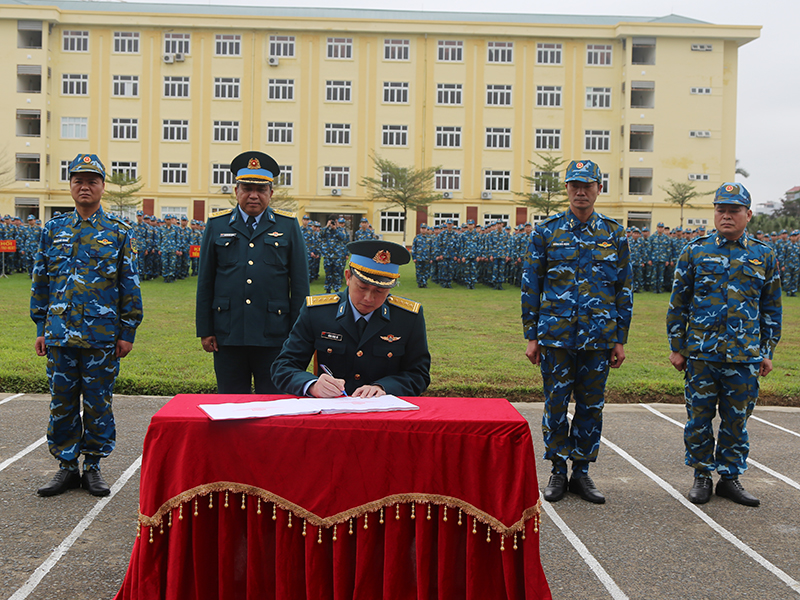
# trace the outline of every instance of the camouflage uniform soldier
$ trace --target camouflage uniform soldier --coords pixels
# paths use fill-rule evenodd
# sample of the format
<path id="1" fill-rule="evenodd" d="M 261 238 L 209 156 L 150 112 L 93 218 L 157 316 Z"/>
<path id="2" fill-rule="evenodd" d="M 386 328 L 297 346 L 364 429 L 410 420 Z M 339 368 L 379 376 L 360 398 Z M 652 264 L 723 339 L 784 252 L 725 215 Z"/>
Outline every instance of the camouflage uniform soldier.
<path id="1" fill-rule="evenodd" d="M 784 274 L 785 282 L 784 286 L 788 297 L 796 297 L 798 288 L 798 281 L 800 274 L 800 231 L 794 230 L 791 234 L 788 242 L 785 246 L 785 267 Z"/>
<path id="2" fill-rule="evenodd" d="M 459 255 L 463 266 L 463 282 L 467 289 L 474 289 L 477 279 L 477 261 L 479 250 L 479 235 L 476 230 L 474 220 L 471 219 L 467 221 L 467 230 L 463 232 L 460 241 Z"/>
<path id="3" fill-rule="evenodd" d="M 100 204 L 104 188 L 105 169 L 97 156 L 80 154 L 69 164 L 70 190 L 76 206 L 76 211 L 52 219 L 45 226 L 34 267 L 30 310 L 38 332 L 34 348 L 38 356 L 48 356 L 47 370 L 51 392 L 50 419 L 47 435 L 50 452 L 60 461 L 60 469 L 51 482 L 38 490 L 38 495 L 51 496 L 81 486 L 97 497 L 111 493 L 100 472 L 99 461 L 110 454 L 115 445 L 115 425 L 112 410 L 112 392 L 119 369 L 119 361 L 131 351 L 137 327 L 142 319 L 142 302 L 130 229 L 123 221 L 104 212 Z M 78 473 L 80 454 L 84 455 L 83 478 Z M 83 421 L 80 412 L 82 395 L 83 399 Z"/>
<path id="4" fill-rule="evenodd" d="M 593 210 L 602 182 L 601 170 L 591 161 L 573 161 L 567 166 L 565 179 L 570 208 L 537 224 L 528 247 L 524 266 L 522 288 L 522 316 L 525 337 L 528 341 L 526 355 L 534 365 L 541 365 L 545 399 L 543 430 L 546 459 L 552 461 L 552 475 L 543 495 L 550 502 L 560 501 L 567 489 L 594 503 L 604 503 L 605 499 L 588 475 L 589 464 L 596 460 L 600 442 L 605 385 L 609 367 L 616 368 L 623 364 L 633 304 L 628 242 L 623 228 L 615 221 Z M 571 395 L 575 401 L 575 414 L 571 429 L 566 415 Z M 567 485 L 567 459 L 572 459 L 572 477 Z"/>
<path id="5" fill-rule="evenodd" d="M 190 241 L 190 230 L 188 227 L 188 217 L 182 215 L 180 220 L 181 222 L 178 229 L 179 235 L 179 247 L 180 253 L 178 256 L 177 279 L 184 279 L 189 276 L 189 255 L 191 242 Z"/>
<path id="6" fill-rule="evenodd" d="M 312 227 L 312 234 L 310 238 L 310 251 L 313 250 L 313 255 L 309 264 L 309 276 L 311 281 L 319 279 L 319 275 L 322 252 L 322 241 L 320 235 L 320 224 L 318 221 L 314 221 Z"/>
<path id="7" fill-rule="evenodd" d="M 420 226 L 420 231 L 414 239 L 412 243 L 412 254 L 415 265 L 416 279 L 418 287 L 423 288 L 427 287 L 427 281 L 430 274 L 431 247 L 430 245 L 431 237 L 428 233 L 427 224 L 423 223 Z"/>
<path id="8" fill-rule="evenodd" d="M 664 232 L 664 223 L 658 223 L 657 228 L 657 232 L 649 238 L 650 254 L 650 260 L 652 267 L 650 271 L 650 279 L 649 283 L 651 288 L 656 294 L 660 294 L 663 290 L 663 284 L 665 269 L 670 257 L 671 251 L 671 243 L 670 239 Z"/>
<path id="9" fill-rule="evenodd" d="M 453 228 L 453 220 L 447 219 L 445 229 L 438 234 L 436 242 L 436 261 L 438 266 L 439 282 L 442 287 L 451 289 L 455 271 L 454 264 L 457 252 L 457 244 L 456 233 Z"/>
<path id="10" fill-rule="evenodd" d="M 137 219 L 137 224 L 132 227 L 131 232 L 133 242 L 137 252 L 137 272 L 142 280 L 146 272 L 147 250 L 148 226 L 144 221 L 144 215 L 142 211 L 137 211 L 136 215 Z"/>
<path id="11" fill-rule="evenodd" d="M 502 284 L 505 278 L 505 266 L 508 260 L 508 237 L 504 231 L 502 222 L 499 222 L 487 241 L 488 260 L 491 265 L 491 283 L 494 290 L 503 290 Z"/>
<path id="12" fill-rule="evenodd" d="M 373 231 L 370 227 L 369 221 L 366 217 L 362 217 L 360 221 L 360 228 L 355 232 L 354 237 L 354 241 L 376 239 L 376 237 Z"/>
<path id="13" fill-rule="evenodd" d="M 342 285 L 343 277 L 344 261 L 346 257 L 346 252 L 347 234 L 343 227 L 337 227 L 335 217 L 330 216 L 326 227 L 321 231 L 322 250 L 326 275 L 325 282 L 325 287 L 326 293 L 338 292 Z"/>
<path id="14" fill-rule="evenodd" d="M 653 266 L 651 253 L 650 232 L 648 227 L 642 227 L 642 252 L 644 260 L 643 275 L 644 283 L 646 291 L 652 291 L 650 283 Z"/>
<path id="15" fill-rule="evenodd" d="M 639 227 L 634 227 L 629 241 L 630 261 L 632 266 L 633 280 L 633 293 L 639 293 L 644 287 L 644 268 L 645 264 L 644 255 L 644 241 L 641 237 Z"/>
<path id="16" fill-rule="evenodd" d="M 713 487 L 711 475 L 715 469 L 721 476 L 716 489 L 716 494 L 747 506 L 758 506 L 759 500 L 744 490 L 737 477 L 745 470 L 749 447 L 747 421 L 757 401 L 759 387 L 758 376 L 766 376 L 772 369 L 773 351 L 780 338 L 782 317 L 780 281 L 773 252 L 767 245 L 747 235 L 745 229 L 752 215 L 750 194 L 741 184 L 723 183 L 715 194 L 715 225 L 718 232 L 698 239 L 686 246 L 678 262 L 667 317 L 667 331 L 670 342 L 670 362 L 679 371 L 685 370 L 685 397 L 688 418 L 684 433 L 687 465 L 694 468 L 694 484 L 687 497 L 692 503 L 701 504 L 709 501 Z M 712 421 L 718 409 L 721 421 L 715 447 Z"/>
<path id="17" fill-rule="evenodd" d="M 201 228 L 201 222 L 199 221 L 193 220 L 191 224 L 192 230 L 190 234 L 190 246 L 200 246 L 202 242 L 203 232 Z M 199 268 L 199 256 L 191 257 L 191 276 L 198 276 Z"/>

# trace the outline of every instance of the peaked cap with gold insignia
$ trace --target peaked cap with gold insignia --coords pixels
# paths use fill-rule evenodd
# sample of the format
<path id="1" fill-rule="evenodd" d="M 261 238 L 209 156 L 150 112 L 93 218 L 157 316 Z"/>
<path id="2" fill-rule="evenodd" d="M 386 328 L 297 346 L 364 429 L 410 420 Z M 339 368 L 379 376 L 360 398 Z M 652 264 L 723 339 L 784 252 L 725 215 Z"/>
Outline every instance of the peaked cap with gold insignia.
<path id="1" fill-rule="evenodd" d="M 230 169 L 234 176 L 236 183 L 267 183 L 271 184 L 276 177 L 280 174 L 280 168 L 276 161 L 270 156 L 262 152 L 254 151 L 249 151 L 240 154 L 233 159 Z"/>
<path id="2" fill-rule="evenodd" d="M 349 265 L 353 274 L 363 282 L 383 288 L 391 288 L 396 285 L 399 277 L 399 266 L 409 263 L 411 256 L 407 249 L 402 245 L 382 240 L 363 240 L 349 243 L 346 247 L 351 254 Z"/>

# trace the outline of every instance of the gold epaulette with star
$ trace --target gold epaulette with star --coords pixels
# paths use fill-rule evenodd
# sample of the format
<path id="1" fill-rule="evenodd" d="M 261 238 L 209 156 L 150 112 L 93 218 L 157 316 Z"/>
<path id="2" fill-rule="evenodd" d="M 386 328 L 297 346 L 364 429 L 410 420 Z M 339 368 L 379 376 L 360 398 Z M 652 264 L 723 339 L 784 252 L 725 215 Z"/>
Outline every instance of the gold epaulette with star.
<path id="1" fill-rule="evenodd" d="M 213 218 L 226 215 L 232 212 L 232 208 L 228 209 L 226 209 L 214 212 L 209 214 L 209 218 Z"/>
<path id="2" fill-rule="evenodd" d="M 272 209 L 274 213 L 285 217 L 292 218 L 296 218 L 296 213 L 294 212 L 276 208 Z"/>
<path id="3" fill-rule="evenodd" d="M 306 297 L 306 303 L 307 307 L 326 305 L 338 303 L 340 298 L 337 294 L 325 294 L 323 295 L 315 295 Z"/>
<path id="4" fill-rule="evenodd" d="M 387 300 L 389 304 L 393 305 L 413 313 L 417 314 L 421 308 L 421 304 L 419 302 L 396 296 L 390 295 Z"/>

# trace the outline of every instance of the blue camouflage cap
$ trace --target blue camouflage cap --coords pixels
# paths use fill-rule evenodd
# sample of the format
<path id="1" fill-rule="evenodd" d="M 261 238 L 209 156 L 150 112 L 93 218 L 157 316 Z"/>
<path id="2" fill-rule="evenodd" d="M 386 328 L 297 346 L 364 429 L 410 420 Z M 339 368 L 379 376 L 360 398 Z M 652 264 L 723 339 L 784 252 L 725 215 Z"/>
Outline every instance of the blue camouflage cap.
<path id="1" fill-rule="evenodd" d="M 90 172 L 98 174 L 105 180 L 106 172 L 104 166 L 96 154 L 78 154 L 69 165 L 68 172 L 70 176 L 75 173 L 82 172 Z"/>
<path id="2" fill-rule="evenodd" d="M 657 227 L 665 227 L 664 223 L 662 222 L 658 222 Z"/>
<path id="3" fill-rule="evenodd" d="M 472 219 L 470 219 L 467 221 L 467 225 L 474 225 L 475 223 L 476 222 Z"/>
<path id="4" fill-rule="evenodd" d="M 35 220 L 35 216 L 31 214 L 27 218 L 28 221 L 31 221 Z"/>
<path id="5" fill-rule="evenodd" d="M 362 217 L 360 221 L 360 222 L 364 223 L 362 222 L 367 222 L 368 224 L 368 219 L 366 217 Z"/>
<path id="6" fill-rule="evenodd" d="M 602 183 L 602 174 L 599 168 L 594 162 L 587 160 L 571 161 L 566 169 L 565 178 L 565 182 L 576 181 L 580 181 L 589 183 L 593 182 Z"/>
<path id="7" fill-rule="evenodd" d="M 646 232 L 645 231 L 649 232 L 649 228 L 646 226 L 642 228 L 642 232 Z"/>
<path id="8" fill-rule="evenodd" d="M 306 214 L 301 218 L 304 220 L 310 220 L 310 216 L 307 214 Z"/>
<path id="9" fill-rule="evenodd" d="M 751 205 L 751 197 L 749 192 L 742 184 L 727 182 L 721 185 L 716 191 L 713 204 L 731 204 L 744 206 L 749 209 Z"/>

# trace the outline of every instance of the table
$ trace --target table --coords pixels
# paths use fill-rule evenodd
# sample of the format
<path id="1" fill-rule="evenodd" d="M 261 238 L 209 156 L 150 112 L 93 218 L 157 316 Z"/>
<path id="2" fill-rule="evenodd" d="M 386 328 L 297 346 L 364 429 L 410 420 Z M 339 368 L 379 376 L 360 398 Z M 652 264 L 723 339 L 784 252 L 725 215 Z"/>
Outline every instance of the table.
<path id="1" fill-rule="evenodd" d="M 234 421 L 210 421 L 197 405 L 275 399 L 287 396 L 177 395 L 153 416 L 144 441 L 137 537 L 119 599 L 370 599 L 535 599 L 551 597 L 539 558 L 539 495 L 531 434 L 526 420 L 504 399 L 404 398 L 420 407 L 420 411 L 279 417 Z"/>

